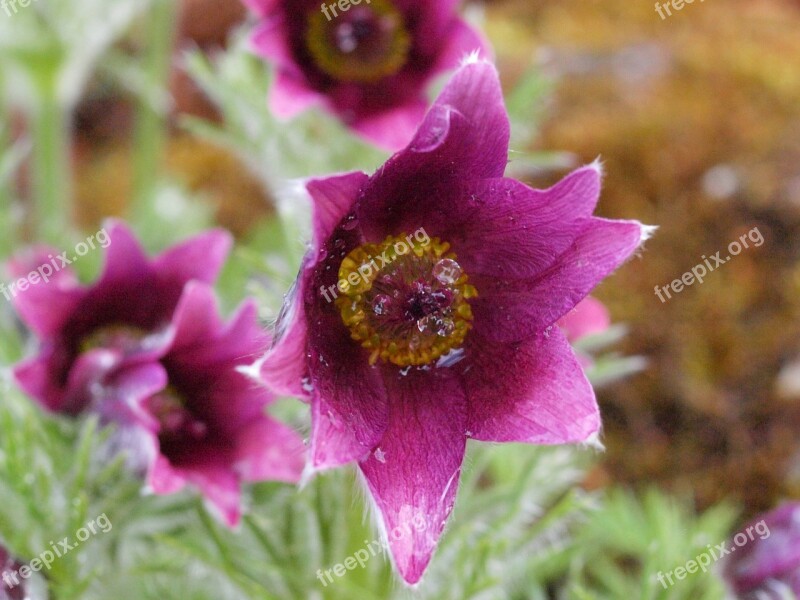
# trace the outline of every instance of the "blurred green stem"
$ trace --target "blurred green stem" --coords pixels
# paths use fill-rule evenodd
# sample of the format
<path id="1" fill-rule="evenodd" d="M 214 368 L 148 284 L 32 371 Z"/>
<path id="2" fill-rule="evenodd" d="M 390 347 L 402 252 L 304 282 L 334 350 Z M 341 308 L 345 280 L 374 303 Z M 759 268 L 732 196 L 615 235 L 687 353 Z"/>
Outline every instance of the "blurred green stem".
<path id="1" fill-rule="evenodd" d="M 59 245 L 68 237 L 64 230 L 71 221 L 71 174 L 68 113 L 58 101 L 55 76 L 42 86 L 42 92 L 38 109 L 31 122 L 31 130 L 33 141 L 32 153 L 33 189 L 36 207 L 35 232 L 37 239 Z"/>
<path id="2" fill-rule="evenodd" d="M 154 0 L 147 23 L 147 34 L 145 38 L 145 53 L 144 64 L 146 88 L 138 103 L 136 127 L 134 138 L 134 209 L 138 217 L 146 219 L 152 216 L 153 212 L 152 204 L 160 172 L 167 135 L 167 120 L 168 108 L 164 93 L 170 72 L 178 3 L 171 0 Z"/>

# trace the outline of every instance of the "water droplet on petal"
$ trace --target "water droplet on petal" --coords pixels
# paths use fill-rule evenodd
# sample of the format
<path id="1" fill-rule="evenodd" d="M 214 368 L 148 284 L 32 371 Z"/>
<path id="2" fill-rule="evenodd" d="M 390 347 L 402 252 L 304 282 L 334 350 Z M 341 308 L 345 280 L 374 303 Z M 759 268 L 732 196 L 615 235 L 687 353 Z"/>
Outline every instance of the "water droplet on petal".
<path id="1" fill-rule="evenodd" d="M 377 448 L 374 452 L 374 456 L 377 461 L 381 463 L 385 463 L 386 461 L 386 456 L 384 452 L 379 448 Z"/>
<path id="2" fill-rule="evenodd" d="M 384 294 L 379 294 L 372 300 L 372 308 L 374 313 L 379 316 L 385 315 L 391 303 L 392 299 L 388 295 Z"/>
<path id="3" fill-rule="evenodd" d="M 436 332 L 438 336 L 446 337 L 450 335 L 455 329 L 455 325 L 452 319 L 442 318 L 444 319 L 437 319 L 436 328 Z"/>
<path id="4" fill-rule="evenodd" d="M 451 367 L 460 362 L 465 358 L 466 354 L 463 348 L 459 348 L 453 350 L 439 358 L 436 364 L 437 367 L 442 368 L 446 368 Z"/>
<path id="5" fill-rule="evenodd" d="M 358 217 L 354 214 L 350 214 L 345 220 L 342 225 L 342 229 L 346 231 L 351 231 L 358 226 Z"/>
<path id="6" fill-rule="evenodd" d="M 430 331 L 434 325 L 435 317 L 429 315 L 422 318 L 417 321 L 417 326 L 418 330 L 422 333 L 426 333 Z"/>
<path id="7" fill-rule="evenodd" d="M 442 284 L 448 285 L 456 283 L 461 276 L 463 272 L 459 264 L 454 260 L 445 258 L 436 263 L 433 268 L 433 275 Z"/>

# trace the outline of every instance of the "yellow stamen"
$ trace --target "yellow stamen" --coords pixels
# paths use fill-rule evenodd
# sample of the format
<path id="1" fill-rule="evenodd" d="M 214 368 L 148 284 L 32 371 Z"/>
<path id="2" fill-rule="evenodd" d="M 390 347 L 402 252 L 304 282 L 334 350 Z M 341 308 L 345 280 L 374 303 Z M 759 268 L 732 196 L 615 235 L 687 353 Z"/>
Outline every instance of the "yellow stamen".
<path id="1" fill-rule="evenodd" d="M 403 367 L 429 364 L 462 345 L 472 325 L 473 314 L 468 300 L 477 297 L 477 291 L 468 281 L 448 243 L 432 238 L 424 246 L 411 235 L 388 236 L 381 244 L 366 244 L 351 251 L 340 264 L 338 289 L 342 294 L 335 300 L 343 322 L 350 330 L 352 339 L 371 351 L 368 362 L 375 365 L 379 360 Z"/>
<path id="2" fill-rule="evenodd" d="M 366 48 L 356 28 L 360 25 L 347 19 L 348 13 L 341 13 L 330 20 L 318 10 L 310 13 L 306 35 L 307 48 L 319 69 L 336 80 L 363 83 L 372 83 L 399 72 L 407 62 L 411 46 L 411 38 L 401 13 L 390 0 L 372 0 L 370 4 L 351 8 L 366 11 L 371 21 L 364 23 L 363 27 L 372 27 L 371 35 L 383 36 L 377 42 L 377 48 Z"/>

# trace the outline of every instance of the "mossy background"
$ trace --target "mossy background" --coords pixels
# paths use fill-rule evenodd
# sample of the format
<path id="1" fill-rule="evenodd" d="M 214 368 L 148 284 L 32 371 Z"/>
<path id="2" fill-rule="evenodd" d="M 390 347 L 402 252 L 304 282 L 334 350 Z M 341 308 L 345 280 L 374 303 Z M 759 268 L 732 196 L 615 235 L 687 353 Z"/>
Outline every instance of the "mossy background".
<path id="1" fill-rule="evenodd" d="M 642 374 L 601 393 L 608 450 L 604 468 L 613 480 L 655 482 L 674 489 L 691 489 L 703 507 L 729 497 L 744 501 L 750 511 L 767 508 L 780 499 L 800 494 L 800 389 L 798 363 L 800 353 L 800 85 L 800 3 L 774 0 L 695 3 L 662 21 L 651 2 L 573 0 L 556 2 L 505 2 L 489 11 L 492 38 L 510 42 L 498 47 L 501 63 L 510 71 L 519 53 L 537 53 L 558 81 L 537 145 L 551 149 L 569 149 L 586 162 L 601 154 L 608 172 L 600 212 L 612 217 L 630 215 L 660 226 L 642 261 L 635 261 L 597 291 L 616 317 L 632 327 L 626 350 L 647 356 L 651 366 Z M 756 226 L 767 241 L 759 248 L 752 248 L 662 305 L 654 293 L 654 285 L 664 286 Z"/>

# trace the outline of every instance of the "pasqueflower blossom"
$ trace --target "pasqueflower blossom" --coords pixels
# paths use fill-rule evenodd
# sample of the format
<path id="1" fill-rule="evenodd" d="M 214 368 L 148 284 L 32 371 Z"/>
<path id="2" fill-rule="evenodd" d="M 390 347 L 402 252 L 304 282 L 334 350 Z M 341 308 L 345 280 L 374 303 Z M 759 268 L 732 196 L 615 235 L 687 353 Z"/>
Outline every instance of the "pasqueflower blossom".
<path id="1" fill-rule="evenodd" d="M 269 480 L 298 482 L 303 466 L 304 446 L 298 434 L 265 414 L 264 410 L 275 397 L 241 371 L 269 346 L 269 336 L 259 327 L 255 302 L 247 301 L 227 325 L 219 319 L 213 291 L 205 283 L 193 282 L 187 285 L 175 313 L 171 343 L 158 361 L 128 367 L 104 383 L 106 402 L 129 406 L 134 414 L 141 452 L 146 458 L 146 482 L 155 494 L 171 494 L 189 484 L 197 487 L 227 525 L 236 526 L 240 516 L 240 482 Z"/>
<path id="2" fill-rule="evenodd" d="M 509 124 L 496 69 L 475 57 L 460 68 L 429 111 L 411 143 L 371 176 L 356 172 L 307 182 L 315 207 L 313 239 L 278 325 L 275 344 L 259 363 L 263 380 L 274 390 L 310 401 L 312 423 L 308 469 L 312 472 L 357 462 L 400 574 L 410 584 L 420 580 L 453 507 L 467 440 L 560 444 L 593 441 L 601 425 L 594 392 L 557 321 L 573 309 L 601 281 L 635 252 L 651 230 L 637 222 L 600 219 L 592 216 L 600 191 L 601 169 L 595 164 L 578 170 L 551 189 L 540 191 L 503 177 L 508 160 Z"/>
<path id="3" fill-rule="evenodd" d="M 117 425 L 110 444 L 113 450 L 126 450 L 129 465 L 145 473 L 148 486 L 156 494 L 174 493 L 188 484 L 198 488 L 227 525 L 235 526 L 240 516 L 240 482 L 272 480 L 296 482 L 301 474 L 304 449 L 299 435 L 264 414 L 274 396 L 241 371 L 269 347 L 270 337 L 260 328 L 254 303 L 248 301 L 227 325 L 220 320 L 210 283 L 215 280 L 230 246 L 229 235 L 213 230 L 172 248 L 155 259 L 148 259 L 129 230 L 119 222 L 108 227 L 109 245 L 104 270 L 97 283 L 83 287 L 67 269 L 50 279 L 29 287 L 14 299 L 19 315 L 41 340 L 40 355 L 17 366 L 14 373 L 21 388 L 50 410 L 74 415 L 88 410 L 99 415 L 102 422 Z M 43 249 L 11 263 L 15 275 L 35 266 L 47 251 Z"/>
<path id="4" fill-rule="evenodd" d="M 486 45 L 480 35 L 466 24 L 457 14 L 458 0 L 347 0 L 344 11 L 341 3 L 324 3 L 320 7 L 320 0 L 243 0 L 262 20 L 253 38 L 253 49 L 275 65 L 276 75 L 270 94 L 270 107 L 279 117 L 290 117 L 314 104 L 321 104 L 359 134 L 377 145 L 395 150 L 407 144 L 426 110 L 425 89 L 432 79 L 443 72 L 457 67 L 460 59 L 472 51 L 485 49 Z"/>
<path id="5" fill-rule="evenodd" d="M 24 600 L 29 597 L 26 589 L 27 587 L 26 581 L 20 576 L 18 572 L 22 565 L 12 557 L 6 548 L 0 545 L 0 577 L 0 600 Z"/>
<path id="6" fill-rule="evenodd" d="M 782 600 L 788 598 L 800 597 L 800 502 L 790 502 L 771 512 L 758 518 L 738 533 L 728 547 L 736 550 L 736 554 L 727 554 L 723 574 L 735 598 L 743 600 Z"/>
<path id="7" fill-rule="evenodd" d="M 11 263 L 12 269 L 20 277 L 35 265 L 52 266 L 53 278 L 30 286 L 12 300 L 21 319 L 40 340 L 38 355 L 16 366 L 14 374 L 20 387 L 49 410 L 74 415 L 88 408 L 93 403 L 92 388 L 108 374 L 125 365 L 142 363 L 155 359 L 169 342 L 171 319 L 186 284 L 193 279 L 213 284 L 226 258 L 231 243 L 228 233 L 216 230 L 205 233 L 176 246 L 153 259 L 147 257 L 129 229 L 120 222 L 112 222 L 106 229 L 109 242 L 103 271 L 98 281 L 89 286 L 82 286 L 57 251 L 49 252 L 45 248 Z M 72 260 L 65 252 L 64 260 Z"/>

